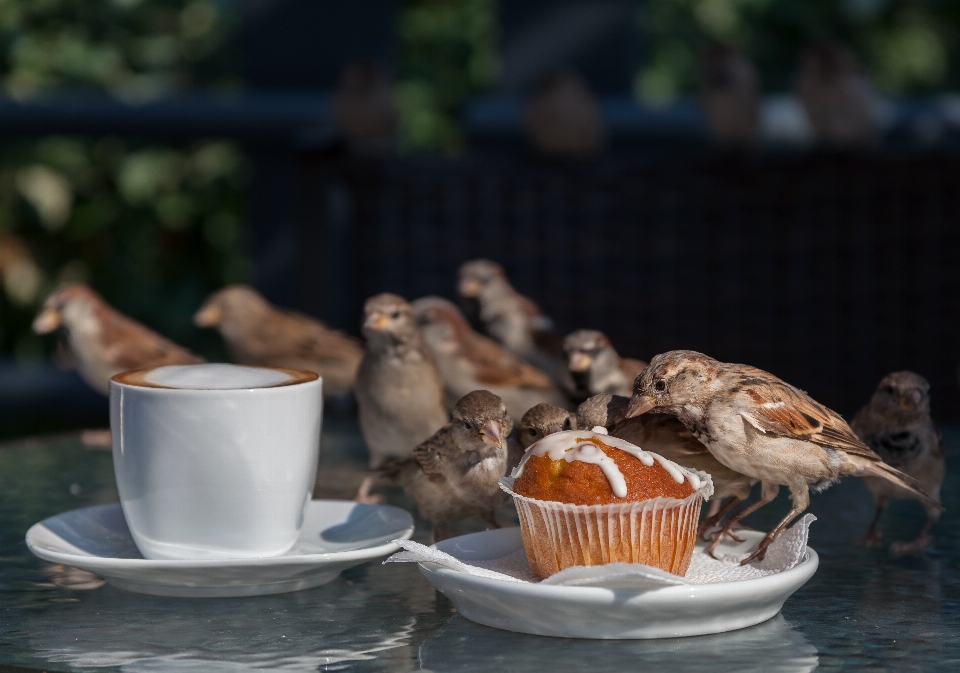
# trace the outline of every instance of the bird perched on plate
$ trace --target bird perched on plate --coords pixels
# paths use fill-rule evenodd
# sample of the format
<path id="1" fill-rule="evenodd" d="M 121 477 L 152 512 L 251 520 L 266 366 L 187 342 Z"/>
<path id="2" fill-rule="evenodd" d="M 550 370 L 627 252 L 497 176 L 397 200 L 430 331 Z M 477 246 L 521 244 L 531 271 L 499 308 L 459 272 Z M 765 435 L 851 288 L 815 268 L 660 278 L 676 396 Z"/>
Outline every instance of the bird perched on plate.
<path id="1" fill-rule="evenodd" d="M 502 266 L 495 262 L 485 259 L 477 259 L 461 264 L 458 275 L 458 293 L 467 315 L 476 322 L 484 333 L 503 345 L 511 352 L 548 373 L 553 380 L 564 387 L 569 386 L 565 360 L 560 337 L 555 330 L 553 322 L 532 300 L 516 291 L 510 283 Z"/>
<path id="2" fill-rule="evenodd" d="M 418 327 L 410 305 L 403 298 L 385 292 L 370 298 L 365 303 L 362 331 L 366 339 L 366 348 L 359 369 L 355 386 L 360 428 L 369 450 L 371 467 L 376 468 L 389 457 L 407 457 L 414 448 L 448 422 L 443 379 L 436 362 Z M 367 501 L 373 476 L 366 478 L 358 493 L 358 500 Z"/>
<path id="3" fill-rule="evenodd" d="M 60 341 L 70 360 L 86 383 L 105 396 L 109 393 L 109 379 L 116 374 L 133 369 L 150 368 L 167 365 L 193 364 L 204 362 L 202 358 L 169 340 L 142 324 L 122 314 L 107 303 L 100 295 L 87 285 L 69 282 L 57 288 L 46 299 L 31 326 L 36 334 L 59 333 Z"/>
<path id="4" fill-rule="evenodd" d="M 600 108 L 588 86 L 578 74 L 569 70 L 557 70 L 545 76 L 534 89 L 525 113 L 525 130 L 536 149 L 546 156 L 565 158 L 586 158 L 596 155 L 602 150 L 605 139 L 604 124 Z"/>
<path id="5" fill-rule="evenodd" d="M 569 394 L 575 402 L 579 403 L 594 395 L 605 393 L 612 393 L 629 397 L 632 393 L 633 382 L 646 366 L 645 362 L 629 358 L 621 358 L 613 347 L 609 340 L 602 332 L 582 329 L 569 334 L 563 341 L 563 347 L 567 357 L 569 374 L 572 384 Z"/>
<path id="6" fill-rule="evenodd" d="M 768 547 L 809 504 L 809 489 L 822 490 L 845 476 L 874 476 L 911 492 L 925 504 L 940 508 L 940 504 L 925 494 L 915 479 L 884 463 L 876 453 L 862 442 L 838 414 L 816 402 L 804 393 L 767 372 L 746 365 L 723 363 L 700 353 L 680 350 L 657 355 L 637 379 L 627 413 L 631 417 L 651 411 L 675 416 L 706 446 L 716 459 L 731 469 L 762 482 L 762 498 L 733 515 L 708 550 L 712 552 L 735 522 L 774 499 L 781 485 L 789 487 L 793 507 L 778 525 L 765 536 L 756 552 L 744 559 L 743 564 L 763 558 Z"/>
<path id="7" fill-rule="evenodd" d="M 476 390 L 462 397 L 454 407 L 451 421 L 414 449 L 412 455 L 405 458 L 387 460 L 379 468 L 379 473 L 401 485 L 407 495 L 417 506 L 423 517 L 432 523 L 434 542 L 449 538 L 451 522 L 477 513 L 494 528 L 499 527 L 493 513 L 507 499 L 497 484 L 507 471 L 507 452 L 506 439 L 512 428 L 512 422 L 501 400 L 490 391 Z"/>
<path id="8" fill-rule="evenodd" d="M 944 451 L 941 434 L 930 416 L 929 382 L 923 377 L 908 370 L 889 374 L 881 380 L 869 403 L 854 416 L 850 425 L 862 441 L 870 447 L 889 465 L 914 478 L 927 496 L 939 503 L 941 487 L 945 472 Z M 864 481 L 873 493 L 876 509 L 876 513 L 865 538 L 860 543 L 869 546 L 879 546 L 883 540 L 877 524 L 889 498 L 919 499 L 914 493 L 876 477 L 864 477 Z M 921 500 L 928 517 L 915 540 L 891 544 L 891 551 L 895 553 L 920 552 L 935 541 L 929 532 L 940 516 L 941 509 Z"/>
<path id="9" fill-rule="evenodd" d="M 611 435 L 628 441 L 642 448 L 659 454 L 681 465 L 703 471 L 712 476 L 714 488 L 706 518 L 700 524 L 699 533 L 704 535 L 720 522 L 738 503 L 748 498 L 752 487 L 757 481 L 719 462 L 701 442 L 677 418 L 664 414 L 647 414 L 630 418 L 626 416 L 630 401 L 629 397 L 606 393 L 590 397 L 577 408 L 577 428 L 605 427 Z"/>
<path id="10" fill-rule="evenodd" d="M 512 469 L 518 465 L 523 454 L 531 445 L 548 435 L 577 428 L 576 417 L 571 411 L 550 403 L 541 403 L 532 407 L 524 414 L 516 431 L 509 436 L 509 468 Z"/>
<path id="11" fill-rule="evenodd" d="M 373 154 L 388 154 L 396 149 L 396 134 L 398 114 L 392 82 L 387 72 L 374 60 L 368 59 L 347 64 L 343 69 L 334 96 L 334 116 L 337 128 L 347 140 L 350 148 L 360 153 Z"/>
<path id="12" fill-rule="evenodd" d="M 458 308 L 453 303 L 439 297 L 429 296 L 415 300 L 411 305 L 424 338 L 434 354 L 444 380 L 449 400 L 456 400 L 472 390 L 487 389 L 500 397 L 512 417 L 519 418 L 529 409 L 538 403 L 545 402 L 561 405 L 566 403 L 564 396 L 545 373 L 513 355 L 498 343 L 474 331 Z"/>
<path id="13" fill-rule="evenodd" d="M 701 53 L 700 96 L 711 137 L 722 145 L 741 146 L 753 144 L 759 139 L 760 78 L 755 67 L 742 51 L 731 45 L 715 41 Z"/>
<path id="14" fill-rule="evenodd" d="M 835 42 L 824 40 L 808 48 L 802 56 L 797 91 L 814 131 L 818 142 L 842 146 L 868 146 L 876 144 L 879 138 L 879 130 L 876 115 L 877 97 L 872 84 L 862 66 L 850 50 Z"/>
<path id="15" fill-rule="evenodd" d="M 348 392 L 352 389 L 363 352 L 362 344 L 357 340 L 308 316 L 279 308 L 271 304 L 257 291 L 247 285 L 230 285 L 212 294 L 194 316 L 194 323 L 199 327 L 217 329 L 223 338 L 232 360 L 241 364 L 297 368 L 313 371 L 323 377 L 324 395 L 329 398 Z"/>

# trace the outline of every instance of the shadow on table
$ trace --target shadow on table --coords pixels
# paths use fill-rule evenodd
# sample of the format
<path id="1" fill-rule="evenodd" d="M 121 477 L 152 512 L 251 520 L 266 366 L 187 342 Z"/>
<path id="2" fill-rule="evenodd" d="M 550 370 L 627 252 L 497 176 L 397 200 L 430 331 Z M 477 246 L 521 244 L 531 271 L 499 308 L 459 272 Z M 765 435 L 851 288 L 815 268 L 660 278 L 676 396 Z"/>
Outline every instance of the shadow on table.
<path id="1" fill-rule="evenodd" d="M 743 673 L 808 673 L 819 665 L 817 649 L 779 615 L 757 626 L 721 634 L 673 639 L 618 641 L 596 641 L 532 636 L 498 630 L 476 624 L 458 615 L 426 640 L 420 649 L 421 665 L 426 669 L 468 672 L 548 670 L 557 673 L 607 670 L 612 671 L 638 670 L 677 673 L 721 673 L 728 670 Z"/>

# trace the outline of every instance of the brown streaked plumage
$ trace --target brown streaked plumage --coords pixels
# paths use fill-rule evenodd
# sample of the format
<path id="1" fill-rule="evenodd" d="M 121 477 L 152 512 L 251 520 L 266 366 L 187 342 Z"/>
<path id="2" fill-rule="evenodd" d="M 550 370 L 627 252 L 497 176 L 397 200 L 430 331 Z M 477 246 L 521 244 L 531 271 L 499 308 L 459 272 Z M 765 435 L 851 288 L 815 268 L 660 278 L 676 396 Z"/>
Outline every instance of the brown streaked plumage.
<path id="1" fill-rule="evenodd" d="M 752 487 L 758 481 L 731 469 L 716 459 L 704 444 L 697 439 L 677 418 L 664 414 L 647 414 L 630 418 L 625 417 L 631 398 L 607 393 L 591 397 L 580 405 L 577 412 L 577 426 L 590 428 L 600 426 L 606 428 L 612 436 L 626 440 L 642 448 L 659 454 L 681 465 L 709 473 L 713 479 L 714 491 L 707 516 L 700 526 L 700 533 L 704 534 L 717 524 L 736 504 L 748 498 Z"/>
<path id="2" fill-rule="evenodd" d="M 361 342 L 308 316 L 274 306 L 253 288 L 245 285 L 230 285 L 212 294 L 194 316 L 194 323 L 199 327 L 217 329 L 223 338 L 233 361 L 242 364 L 296 368 L 314 371 L 323 378 L 324 395 L 328 397 L 340 395 L 352 389 L 363 354 Z"/>
<path id="3" fill-rule="evenodd" d="M 461 264 L 458 275 L 458 293 L 466 313 L 479 327 L 481 331 L 501 344 L 511 352 L 544 371 L 561 387 L 568 387 L 565 358 L 560 337 L 555 330 L 552 320 L 530 299 L 516 291 L 510 283 L 502 266 L 490 260 L 478 259 Z"/>
<path id="4" fill-rule="evenodd" d="M 563 406 L 566 402 L 564 396 L 544 372 L 513 355 L 498 343 L 474 331 L 458 308 L 452 303 L 439 297 L 430 296 L 418 299 L 411 304 L 421 330 L 436 359 L 444 379 L 449 399 L 456 400 L 472 390 L 487 389 L 501 398 L 512 417 L 520 418 L 529 409 L 542 401 Z"/>
<path id="5" fill-rule="evenodd" d="M 929 382 L 923 377 L 908 370 L 889 374 L 881 380 L 869 403 L 855 415 L 851 422 L 851 427 L 861 440 L 875 451 L 889 465 L 916 479 L 925 494 L 940 503 L 940 491 L 945 473 L 944 451 L 941 433 L 930 416 Z M 890 498 L 920 499 L 927 516 L 926 520 L 914 541 L 893 543 L 890 548 L 893 553 L 919 552 L 933 544 L 934 539 L 929 532 L 939 518 L 941 510 L 909 491 L 887 481 L 873 477 L 863 477 L 864 481 L 873 494 L 877 511 L 866 536 L 859 543 L 868 546 L 878 546 L 883 542 L 878 526 L 880 517 Z"/>
<path id="6" fill-rule="evenodd" d="M 631 417 L 649 411 L 674 415 L 708 448 L 715 458 L 729 468 L 762 482 L 762 497 L 732 516 L 709 549 L 711 553 L 722 538 L 739 519 L 773 500 L 782 485 L 790 489 L 793 508 L 743 563 L 763 558 L 767 548 L 809 504 L 809 488 L 821 490 L 845 476 L 874 476 L 893 483 L 913 493 L 925 503 L 940 506 L 923 492 L 915 479 L 883 463 L 879 456 L 862 442 L 838 414 L 818 403 L 804 393 L 767 372 L 745 365 L 723 363 L 694 351 L 672 351 L 655 357 L 636 381 L 627 416 Z"/>
<path id="7" fill-rule="evenodd" d="M 575 402 L 579 403 L 594 395 L 609 393 L 629 397 L 632 393 L 633 382 L 646 366 L 645 362 L 636 359 L 620 357 L 605 334 L 599 331 L 582 329 L 569 334 L 564 340 L 563 346 L 567 359 L 568 370 L 572 384 L 569 394 Z"/>
<path id="8" fill-rule="evenodd" d="M 509 469 L 516 467 L 527 448 L 548 435 L 567 430 L 576 429 L 576 417 L 571 411 L 550 403 L 543 403 L 533 406 L 524 414 L 516 431 L 510 436 L 509 449 Z"/>
<path id="9" fill-rule="evenodd" d="M 128 370 L 179 364 L 194 364 L 204 362 L 203 358 L 172 342 L 149 328 L 117 311 L 89 286 L 77 283 L 69 283 L 60 286 L 47 297 L 33 323 L 33 329 L 38 335 L 59 331 L 61 344 L 81 376 L 92 388 L 105 395 L 109 393 L 109 381 L 112 376 Z"/>
<path id="10" fill-rule="evenodd" d="M 492 527 L 498 527 L 493 513 L 506 499 L 497 482 L 506 474 L 508 453 L 506 439 L 512 428 L 512 422 L 500 398 L 486 390 L 478 390 L 465 395 L 455 405 L 451 421 L 414 449 L 410 457 L 385 461 L 378 470 L 384 476 L 400 484 L 407 495 L 433 527 L 433 540 L 438 541 L 449 538 L 451 522 L 478 513 Z"/>

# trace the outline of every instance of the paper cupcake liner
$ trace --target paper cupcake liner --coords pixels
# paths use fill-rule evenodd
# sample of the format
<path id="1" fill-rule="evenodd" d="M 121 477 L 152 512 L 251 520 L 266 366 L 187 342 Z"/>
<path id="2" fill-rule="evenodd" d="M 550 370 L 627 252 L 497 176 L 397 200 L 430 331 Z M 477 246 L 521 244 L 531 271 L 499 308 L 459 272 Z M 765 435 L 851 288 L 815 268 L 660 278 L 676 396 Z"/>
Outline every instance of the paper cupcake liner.
<path id="1" fill-rule="evenodd" d="M 598 505 L 580 505 L 528 498 L 512 491 L 513 479 L 505 478 L 500 483 L 502 489 L 513 497 L 519 515 L 522 539 L 531 569 L 542 579 L 571 566 L 588 566 L 612 563 L 637 563 L 656 567 L 680 576 L 684 575 L 690 563 L 696 540 L 700 508 L 704 495 L 701 489 L 684 499 L 660 497 L 638 502 Z"/>

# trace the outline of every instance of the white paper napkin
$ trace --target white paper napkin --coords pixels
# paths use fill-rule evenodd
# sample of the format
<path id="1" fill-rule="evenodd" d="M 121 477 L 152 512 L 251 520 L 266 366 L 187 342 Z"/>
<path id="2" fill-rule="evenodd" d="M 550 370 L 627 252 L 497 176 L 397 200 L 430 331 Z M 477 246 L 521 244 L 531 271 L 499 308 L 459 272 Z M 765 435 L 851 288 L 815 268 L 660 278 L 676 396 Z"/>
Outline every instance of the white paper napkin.
<path id="1" fill-rule="evenodd" d="M 614 588 L 653 589 L 676 585 L 696 585 L 754 579 L 791 569 L 804 559 L 810 524 L 817 519 L 813 514 L 807 514 L 770 545 L 763 561 L 741 566 L 739 562 L 749 554 L 727 555 L 714 559 L 705 553 L 705 545 L 697 545 L 685 577 L 680 577 L 656 568 L 640 564 L 617 563 L 598 566 L 576 566 L 568 568 L 541 581 L 530 569 L 523 549 L 502 558 L 466 563 L 438 550 L 410 540 L 393 540 L 405 550 L 396 553 L 383 562 L 428 562 L 475 576 L 512 582 L 540 583 L 546 585 L 583 586 Z"/>

